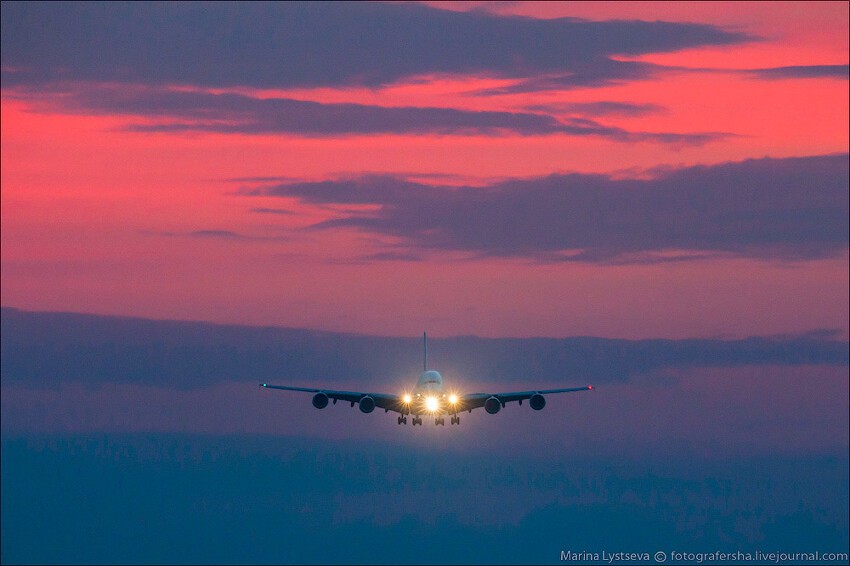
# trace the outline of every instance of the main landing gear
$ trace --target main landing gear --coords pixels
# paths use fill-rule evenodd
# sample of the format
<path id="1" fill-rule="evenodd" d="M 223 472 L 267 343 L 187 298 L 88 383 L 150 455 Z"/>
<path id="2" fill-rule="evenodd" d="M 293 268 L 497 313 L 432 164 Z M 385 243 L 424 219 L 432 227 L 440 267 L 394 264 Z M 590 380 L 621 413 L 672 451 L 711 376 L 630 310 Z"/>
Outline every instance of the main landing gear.
<path id="1" fill-rule="evenodd" d="M 421 416 L 416 415 L 412 417 L 412 426 L 420 425 L 424 424 Z M 435 426 L 445 426 L 445 420 L 443 416 L 438 416 L 440 417 L 435 417 Z M 460 425 L 460 417 L 456 415 L 451 417 L 450 421 L 452 425 Z M 407 424 L 407 416 L 400 416 L 396 418 L 399 425 L 403 424 Z"/>

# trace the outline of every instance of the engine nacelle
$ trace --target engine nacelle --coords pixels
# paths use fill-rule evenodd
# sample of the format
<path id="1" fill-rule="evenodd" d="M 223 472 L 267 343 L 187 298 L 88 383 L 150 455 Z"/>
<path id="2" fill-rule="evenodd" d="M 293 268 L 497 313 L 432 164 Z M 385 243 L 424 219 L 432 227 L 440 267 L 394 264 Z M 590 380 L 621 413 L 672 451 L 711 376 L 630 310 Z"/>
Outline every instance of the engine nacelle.
<path id="1" fill-rule="evenodd" d="M 485 402 L 484 407 L 487 413 L 491 414 L 495 414 L 499 412 L 502 407 L 501 401 L 495 397 L 489 397 Z"/>
<path id="2" fill-rule="evenodd" d="M 529 400 L 529 404 L 533 410 L 542 410 L 545 406 L 546 402 L 544 396 L 538 393 L 532 395 Z"/>
<path id="3" fill-rule="evenodd" d="M 322 409 L 328 406 L 329 401 L 329 397 L 324 393 L 321 392 L 314 395 L 312 401 L 313 406 L 318 409 Z"/>
<path id="4" fill-rule="evenodd" d="M 374 410 L 376 405 L 375 400 L 369 396 L 365 396 L 360 399 L 359 404 L 359 408 L 361 412 L 366 413 L 370 413 Z"/>

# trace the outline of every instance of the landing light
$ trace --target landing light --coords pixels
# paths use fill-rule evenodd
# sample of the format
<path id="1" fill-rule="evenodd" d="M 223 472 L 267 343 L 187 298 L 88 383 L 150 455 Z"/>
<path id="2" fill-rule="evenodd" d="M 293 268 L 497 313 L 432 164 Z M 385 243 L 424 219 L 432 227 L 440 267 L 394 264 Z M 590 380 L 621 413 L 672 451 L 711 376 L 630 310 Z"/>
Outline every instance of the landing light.
<path id="1" fill-rule="evenodd" d="M 457 404 L 458 400 L 458 399 L 457 395 L 453 394 L 452 393 L 449 397 L 449 401 L 452 405 Z"/>
<path id="2" fill-rule="evenodd" d="M 412 400 L 411 395 L 407 394 L 406 393 L 403 397 L 403 400 L 405 404 L 410 404 Z"/>
<path id="3" fill-rule="evenodd" d="M 435 412 L 439 409 L 439 404 L 438 400 L 434 397 L 426 397 L 426 409 L 431 412 Z"/>

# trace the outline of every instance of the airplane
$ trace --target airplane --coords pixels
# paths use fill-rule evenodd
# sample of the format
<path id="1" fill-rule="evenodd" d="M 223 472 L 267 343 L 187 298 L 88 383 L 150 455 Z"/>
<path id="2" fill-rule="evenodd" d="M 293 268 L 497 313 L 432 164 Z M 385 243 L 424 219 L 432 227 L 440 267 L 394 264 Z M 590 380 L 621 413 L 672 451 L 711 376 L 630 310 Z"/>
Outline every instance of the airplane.
<path id="1" fill-rule="evenodd" d="M 460 424 L 460 413 L 482 407 L 490 414 L 496 414 L 509 402 L 517 401 L 521 405 L 523 400 L 528 400 L 532 410 L 542 410 L 546 403 L 544 395 L 592 390 L 593 386 L 500 393 L 483 393 L 461 394 L 453 390 L 446 389 L 442 375 L 437 371 L 428 369 L 427 360 L 427 335 L 423 332 L 423 346 L 424 350 L 423 371 L 412 391 L 400 395 L 377 393 L 369 393 L 276 385 L 261 383 L 262 388 L 314 393 L 312 401 L 313 406 L 318 409 L 325 409 L 331 400 L 335 404 L 339 401 L 349 402 L 352 408 L 357 403 L 362 413 L 372 413 L 376 407 L 399 413 L 397 420 L 398 425 L 407 424 L 409 415 L 412 415 L 412 426 L 423 425 L 422 415 L 429 415 L 434 418 L 436 426 L 445 425 L 444 415 L 451 415 L 451 425 Z"/>

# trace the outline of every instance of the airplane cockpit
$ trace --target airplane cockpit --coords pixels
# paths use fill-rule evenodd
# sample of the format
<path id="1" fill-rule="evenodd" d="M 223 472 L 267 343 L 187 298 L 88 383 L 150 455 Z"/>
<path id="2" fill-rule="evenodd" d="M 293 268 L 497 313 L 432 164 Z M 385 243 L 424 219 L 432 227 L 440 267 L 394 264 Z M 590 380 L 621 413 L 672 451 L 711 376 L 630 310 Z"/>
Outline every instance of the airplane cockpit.
<path id="1" fill-rule="evenodd" d="M 434 370 L 428 370 L 421 374 L 417 383 L 417 388 L 428 388 L 441 387 L 443 383 L 443 379 L 440 373 Z"/>

